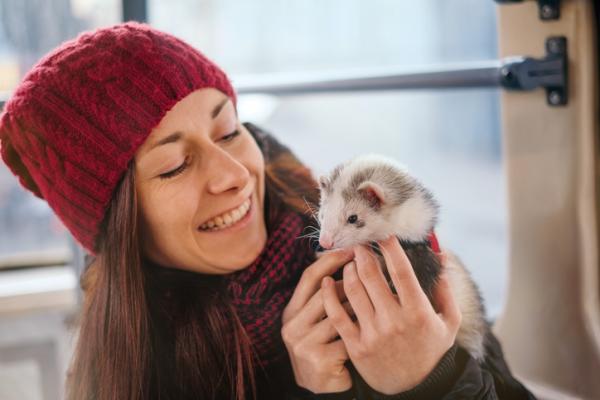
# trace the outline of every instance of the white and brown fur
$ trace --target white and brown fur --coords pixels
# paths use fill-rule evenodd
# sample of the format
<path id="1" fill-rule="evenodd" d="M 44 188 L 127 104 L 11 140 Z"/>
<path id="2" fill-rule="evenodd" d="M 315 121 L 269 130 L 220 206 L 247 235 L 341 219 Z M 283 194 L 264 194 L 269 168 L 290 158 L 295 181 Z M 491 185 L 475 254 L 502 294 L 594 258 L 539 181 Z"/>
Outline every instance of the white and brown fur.
<path id="1" fill-rule="evenodd" d="M 412 265 L 419 282 L 431 301 L 432 289 L 436 282 L 441 268 L 438 258 L 429 246 L 428 235 L 435 226 L 438 214 L 438 205 L 431 193 L 423 185 L 392 159 L 377 155 L 368 155 L 359 157 L 338 166 L 327 176 L 320 178 L 321 199 L 318 214 L 320 241 L 322 246 L 330 249 L 348 247 L 358 244 L 369 244 L 373 247 L 374 242 L 384 239 L 393 233 L 397 236 Z M 450 252 L 445 266 L 453 292 L 462 314 L 462 322 L 457 335 L 457 344 L 465 349 L 477 360 L 482 361 L 485 355 L 484 340 L 488 327 L 485 321 L 483 304 L 477 287 L 461 262 Z M 350 224 L 347 219 L 353 214 L 357 216 L 356 222 Z"/>

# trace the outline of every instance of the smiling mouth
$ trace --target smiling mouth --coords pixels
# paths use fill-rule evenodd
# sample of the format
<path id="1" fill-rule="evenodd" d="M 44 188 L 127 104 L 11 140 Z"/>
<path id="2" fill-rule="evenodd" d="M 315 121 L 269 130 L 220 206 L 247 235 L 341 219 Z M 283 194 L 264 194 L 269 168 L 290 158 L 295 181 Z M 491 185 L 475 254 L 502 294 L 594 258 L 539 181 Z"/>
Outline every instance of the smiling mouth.
<path id="1" fill-rule="evenodd" d="M 250 209 L 251 201 L 249 197 L 238 207 L 214 218 L 201 225 L 200 228 L 201 231 L 215 231 L 227 228 L 233 225 L 245 217 Z"/>

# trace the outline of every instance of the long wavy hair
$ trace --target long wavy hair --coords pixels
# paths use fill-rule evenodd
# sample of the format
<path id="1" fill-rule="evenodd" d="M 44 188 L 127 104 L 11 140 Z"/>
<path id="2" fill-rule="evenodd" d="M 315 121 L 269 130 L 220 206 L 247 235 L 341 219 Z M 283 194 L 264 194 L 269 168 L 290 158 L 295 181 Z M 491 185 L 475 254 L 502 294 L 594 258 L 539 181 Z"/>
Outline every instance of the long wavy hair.
<path id="1" fill-rule="evenodd" d="M 233 308 L 219 291 L 221 281 L 218 276 L 198 278 L 198 274 L 156 267 L 144 259 L 139 241 L 139 218 L 132 162 L 114 195 L 104 220 L 97 244 L 97 257 L 81 277 L 81 285 L 85 295 L 79 319 L 78 339 L 67 382 L 67 399 L 127 400 L 191 398 L 248 400 L 248 392 L 256 399 L 254 372 L 255 362 L 250 342 Z M 287 148 L 253 125 L 246 124 L 265 156 L 265 178 L 267 209 L 267 228 L 272 225 L 281 209 L 286 207 L 301 213 L 307 213 L 307 203 L 318 204 L 317 184 L 309 171 Z M 187 274 L 186 279 L 174 279 L 176 274 Z"/>

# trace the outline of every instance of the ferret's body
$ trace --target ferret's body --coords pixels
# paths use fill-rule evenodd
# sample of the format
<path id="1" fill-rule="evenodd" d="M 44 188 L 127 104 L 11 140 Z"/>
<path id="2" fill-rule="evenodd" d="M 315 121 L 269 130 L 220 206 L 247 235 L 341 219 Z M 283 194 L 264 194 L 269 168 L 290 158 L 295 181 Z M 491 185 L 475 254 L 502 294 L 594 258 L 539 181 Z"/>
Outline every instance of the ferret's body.
<path id="1" fill-rule="evenodd" d="M 320 178 L 321 200 L 318 215 L 320 226 L 320 244 L 327 249 L 350 247 L 357 244 L 367 244 L 384 239 L 393 234 L 397 236 L 411 263 L 418 279 L 429 299 L 440 272 L 440 266 L 437 255 L 432 251 L 428 239 L 436 224 L 438 212 L 438 206 L 432 195 L 423 185 L 392 159 L 377 155 L 360 156 L 337 167 L 326 177 Z M 484 338 L 488 328 L 484 318 L 484 309 L 477 287 L 464 267 L 456 257 L 449 253 L 446 268 L 452 288 L 462 314 L 462 322 L 457 337 L 457 343 L 468 351 L 477 361 L 484 358 Z"/>

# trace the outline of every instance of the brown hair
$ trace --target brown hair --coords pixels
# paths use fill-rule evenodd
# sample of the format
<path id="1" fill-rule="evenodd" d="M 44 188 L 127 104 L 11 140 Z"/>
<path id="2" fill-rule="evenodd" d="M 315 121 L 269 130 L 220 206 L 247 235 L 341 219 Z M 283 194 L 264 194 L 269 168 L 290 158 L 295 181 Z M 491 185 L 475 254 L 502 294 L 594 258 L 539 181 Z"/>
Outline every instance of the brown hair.
<path id="1" fill-rule="evenodd" d="M 188 397 L 246 399 L 246 392 L 249 388 L 256 398 L 253 357 L 251 345 L 233 308 L 221 294 L 219 276 L 198 279 L 198 274 L 165 268 L 157 268 L 143 259 L 138 240 L 139 225 L 134 179 L 134 168 L 132 163 L 112 199 L 97 246 L 98 256 L 82 277 L 81 284 L 86 296 L 81 312 L 79 337 L 67 382 L 68 398 L 108 400 Z M 310 171 L 285 147 L 252 125 L 247 125 L 265 155 L 265 180 L 268 209 L 267 228 L 271 225 L 285 206 L 300 213 L 307 213 L 307 203 L 318 203 L 318 189 Z M 183 273 L 187 279 L 177 279 Z"/>

